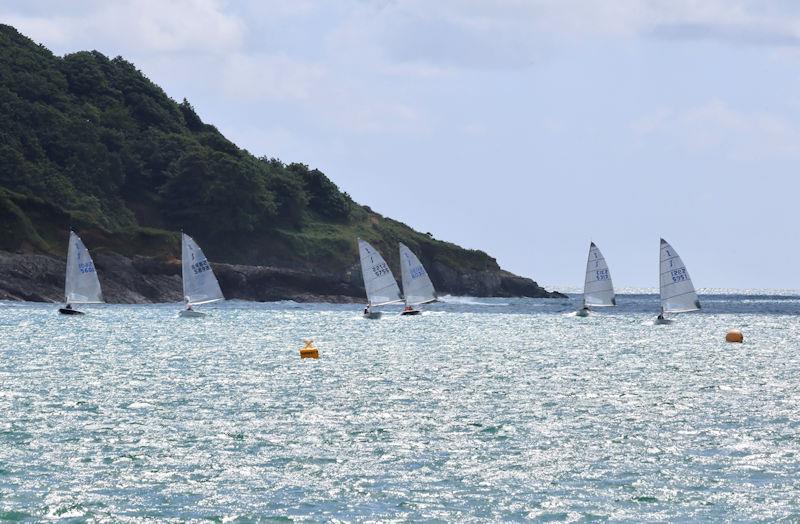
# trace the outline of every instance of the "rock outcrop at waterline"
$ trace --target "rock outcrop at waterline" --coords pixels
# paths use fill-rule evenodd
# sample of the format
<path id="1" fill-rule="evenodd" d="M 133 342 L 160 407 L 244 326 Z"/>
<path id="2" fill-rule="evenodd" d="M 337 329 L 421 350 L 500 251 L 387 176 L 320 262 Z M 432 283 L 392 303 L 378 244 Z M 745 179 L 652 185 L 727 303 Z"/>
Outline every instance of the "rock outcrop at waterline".
<path id="1" fill-rule="evenodd" d="M 339 274 L 276 267 L 229 264 L 212 264 L 226 298 L 259 301 L 294 300 L 300 302 L 363 302 L 365 294 L 358 268 Z M 106 301 L 112 303 L 142 303 L 175 302 L 182 300 L 181 264 L 179 259 L 158 257 L 127 257 L 114 253 L 103 252 L 93 255 Z M 58 302 L 63 301 L 65 261 L 48 255 L 0 252 L 0 300 L 16 300 Z M 497 272 L 485 271 L 461 274 L 437 267 L 432 269 L 445 284 L 439 292 L 456 295 L 509 297 L 514 296 L 553 298 L 564 296 L 559 293 L 546 291 L 531 280 L 502 271 Z"/>

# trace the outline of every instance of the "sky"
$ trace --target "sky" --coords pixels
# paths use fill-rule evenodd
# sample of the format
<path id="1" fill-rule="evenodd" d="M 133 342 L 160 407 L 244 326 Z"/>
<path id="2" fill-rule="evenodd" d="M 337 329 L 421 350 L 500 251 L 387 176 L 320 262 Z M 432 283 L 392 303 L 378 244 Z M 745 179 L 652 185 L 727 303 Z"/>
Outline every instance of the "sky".
<path id="1" fill-rule="evenodd" d="M 201 117 L 249 152 L 307 164 L 322 171 L 360 203 L 440 239 L 488 252 L 505 268 L 556 289 L 582 286 L 589 241 L 595 241 L 606 257 L 617 287 L 657 287 L 659 238 L 665 237 L 681 255 L 698 288 L 800 289 L 800 279 L 792 264 L 800 258 L 797 236 L 800 145 L 800 2 L 725 0 L 604 1 L 442 0 L 255 0 L 5 1 L 0 6 L 0 19 L 58 54 L 95 49 L 109 56 L 123 55 L 175 100 L 188 99 Z"/>

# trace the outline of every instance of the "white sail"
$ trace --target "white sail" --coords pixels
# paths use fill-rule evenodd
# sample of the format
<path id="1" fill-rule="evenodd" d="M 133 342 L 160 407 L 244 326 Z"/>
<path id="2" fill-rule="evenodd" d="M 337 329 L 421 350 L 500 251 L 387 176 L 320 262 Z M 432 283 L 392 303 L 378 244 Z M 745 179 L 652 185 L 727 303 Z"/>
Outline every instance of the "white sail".
<path id="1" fill-rule="evenodd" d="M 416 305 L 434 301 L 436 300 L 436 294 L 432 283 L 424 267 L 414 253 L 404 244 L 400 242 L 399 246 L 401 273 L 404 299 L 407 306 Z"/>
<path id="2" fill-rule="evenodd" d="M 678 255 L 669 243 L 661 238 L 660 245 L 660 289 L 661 305 L 663 313 L 672 313 L 694 311 L 700 309 L 700 303 L 686 267 Z"/>
<path id="3" fill-rule="evenodd" d="M 584 292 L 584 306 L 600 307 L 616 305 L 615 296 L 611 275 L 606 262 L 598 247 L 592 242 L 590 245 L 586 269 Z"/>
<path id="4" fill-rule="evenodd" d="M 92 259 L 87 249 L 77 234 L 71 231 L 70 234 L 67 258 L 65 289 L 65 302 L 69 304 L 92 303 L 104 303 L 100 283 Z"/>
<path id="5" fill-rule="evenodd" d="M 362 273 L 369 305 L 373 306 L 402 301 L 400 291 L 392 273 L 382 256 L 368 243 L 362 239 L 358 239 L 360 259 L 362 268 Z"/>
<path id="6" fill-rule="evenodd" d="M 184 299 L 188 304 L 193 305 L 208 303 L 224 300 L 219 284 L 207 259 L 200 248 L 190 236 L 182 233 L 182 270 Z"/>

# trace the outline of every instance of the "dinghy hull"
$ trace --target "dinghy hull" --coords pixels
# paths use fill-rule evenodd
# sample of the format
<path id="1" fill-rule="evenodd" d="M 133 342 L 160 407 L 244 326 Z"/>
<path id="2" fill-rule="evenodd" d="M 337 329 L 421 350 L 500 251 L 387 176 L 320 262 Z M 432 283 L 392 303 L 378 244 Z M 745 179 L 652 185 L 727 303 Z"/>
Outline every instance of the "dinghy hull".
<path id="1" fill-rule="evenodd" d="M 418 315 L 422 312 L 419 310 L 411 310 L 407 311 L 404 311 L 399 314 L 402 316 L 407 316 Z"/>
<path id="2" fill-rule="evenodd" d="M 363 314 L 363 317 L 367 319 L 379 319 L 383 316 L 381 312 L 370 312 L 368 313 Z"/>
<path id="3" fill-rule="evenodd" d="M 59 308 L 58 312 L 60 313 L 58 314 L 69 315 L 84 315 L 84 313 L 83 312 L 72 309 L 63 308 Z"/>
<path id="4" fill-rule="evenodd" d="M 192 310 L 182 310 L 179 314 L 180 317 L 185 318 L 197 318 L 204 317 L 207 315 L 204 313 Z"/>

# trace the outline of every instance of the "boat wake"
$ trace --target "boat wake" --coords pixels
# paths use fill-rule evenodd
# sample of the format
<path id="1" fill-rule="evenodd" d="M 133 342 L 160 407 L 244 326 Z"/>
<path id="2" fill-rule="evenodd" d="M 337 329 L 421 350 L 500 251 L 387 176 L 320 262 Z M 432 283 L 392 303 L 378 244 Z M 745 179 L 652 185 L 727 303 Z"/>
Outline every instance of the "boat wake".
<path id="1" fill-rule="evenodd" d="M 447 295 L 438 297 L 438 302 L 465 305 L 488 306 L 496 306 L 500 307 L 509 306 L 509 303 L 491 302 L 482 302 L 477 300 L 476 297 L 472 297 L 456 296 Z"/>

